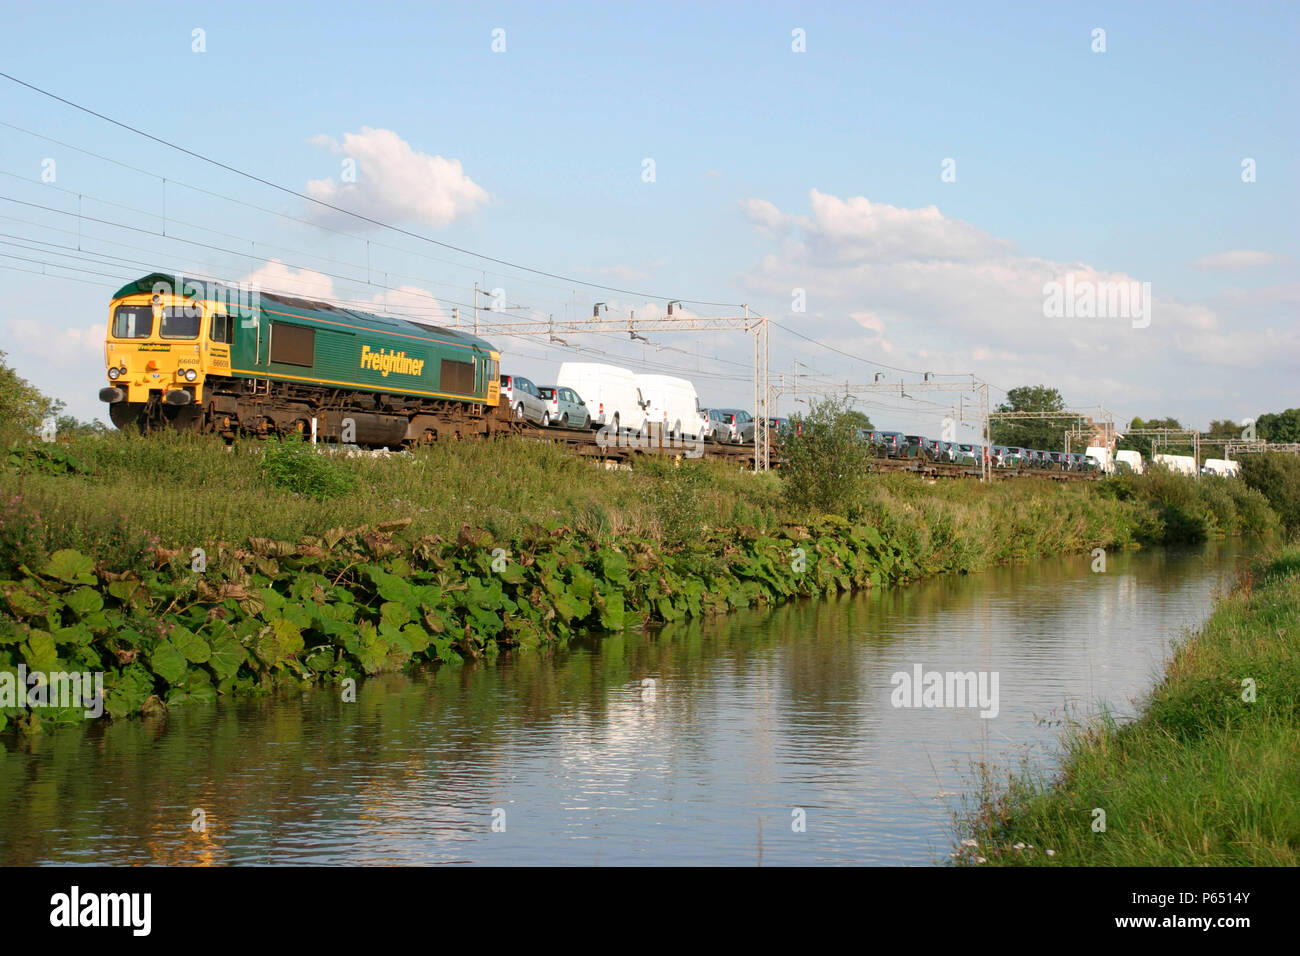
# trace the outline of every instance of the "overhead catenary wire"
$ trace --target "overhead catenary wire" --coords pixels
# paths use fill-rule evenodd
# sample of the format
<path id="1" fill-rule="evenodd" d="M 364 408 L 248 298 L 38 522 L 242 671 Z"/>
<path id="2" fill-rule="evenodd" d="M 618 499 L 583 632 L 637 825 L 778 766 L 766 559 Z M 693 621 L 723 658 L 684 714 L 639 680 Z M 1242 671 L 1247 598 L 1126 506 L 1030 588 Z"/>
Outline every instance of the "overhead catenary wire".
<path id="1" fill-rule="evenodd" d="M 109 254 L 82 250 L 74 250 L 70 247 L 59 247 L 55 244 L 24 237 L 13 237 L 27 242 L 56 248 L 35 250 L 21 242 L 8 241 L 8 234 L 0 233 L 0 245 L 62 257 L 93 265 L 114 265 L 99 260 L 109 259 L 150 268 L 156 267 L 156 263 L 149 263 Z M 119 273 L 107 273 L 59 262 L 31 258 L 0 252 L 0 256 L 43 266 L 117 279 L 121 283 L 126 277 Z M 556 351 L 565 349 L 590 352 L 603 356 L 627 360 L 633 356 L 592 347 L 556 346 L 546 342 L 535 342 L 539 347 Z M 369 309 L 375 308 L 376 302 L 332 297 L 321 297 L 321 301 L 344 307 L 363 307 Z M 708 371 L 701 369 L 695 372 L 696 377 L 733 381 L 748 380 L 747 376 Z M 679 371 L 681 367 L 648 360 L 643 357 L 639 363 L 645 367 L 661 371 Z M 542 356 L 512 347 L 511 354 L 551 361 L 553 356 Z M 218 277 L 206 272 L 200 272 L 194 277 L 214 281 L 220 281 Z M 506 334 L 503 338 L 518 339 L 522 336 Z M 729 362 L 723 358 L 716 361 Z"/>
<path id="2" fill-rule="evenodd" d="M 205 156 L 71 101 L 0 71 L 0 76 L 71 107 L 148 139 L 259 183 L 324 207 L 395 232 L 438 245 L 466 255 L 524 271 L 590 287 L 651 300 L 667 298 L 658 295 L 632 291 L 600 283 L 591 282 L 525 266 L 498 258 L 477 253 L 353 212 Z M 212 191 L 186 184 L 88 150 L 62 143 L 67 148 L 77 149 L 90 155 L 166 182 L 176 183 L 214 197 L 224 199 L 320 228 L 330 228 L 317 223 L 313 223 Z M 918 370 L 907 369 L 859 356 L 800 333 L 777 321 L 771 320 L 773 325 L 820 348 L 875 367 L 917 375 L 926 374 Z M 711 302 L 701 300 L 681 299 L 692 304 L 732 308 L 741 308 L 739 304 Z M 60 141 L 6 122 L 8 127 L 55 142 Z M 419 277 L 389 272 L 400 276 L 437 284 L 444 284 L 424 277 Z M 335 233 L 359 241 L 372 242 L 338 230 L 329 229 Z M 960 373 L 934 373 L 943 377 L 962 377 Z M 298 252 L 305 255 L 329 261 L 342 262 L 313 254 Z M 227 254 L 244 257 L 248 254 L 228 249 Z M 295 269 L 310 269 L 310 266 L 284 263 Z M 328 273 L 321 273 L 345 281 L 358 281 Z M 396 251 L 407 253 L 412 251 L 394 247 Z M 472 309 L 463 303 L 453 302 L 458 306 Z M 207 227 L 190 225 L 194 228 L 207 229 Z"/>
<path id="3" fill-rule="evenodd" d="M 742 304 L 706 301 L 687 298 L 679 295 L 669 296 L 638 292 L 531 267 L 474 251 L 424 235 L 336 205 L 207 156 L 65 98 L 0 70 L 1 77 L 72 108 L 166 147 L 283 193 L 338 213 L 411 238 L 455 251 L 462 254 L 510 268 L 570 283 L 650 300 L 662 300 L 675 299 L 697 305 L 724 308 L 742 308 Z"/>
<path id="4" fill-rule="evenodd" d="M 0 77 L 73 109 L 192 158 L 313 205 L 420 242 L 440 247 L 471 258 L 521 272 L 585 287 L 648 300 L 667 300 L 668 296 L 637 291 L 554 272 L 474 251 L 343 207 L 205 155 L 78 103 L 0 70 Z M 819 348 L 871 366 L 914 375 L 926 374 L 919 370 L 903 368 L 854 354 L 803 334 L 777 321 L 769 320 L 780 330 L 804 340 Z M 677 300 L 697 305 L 735 309 L 742 308 L 740 304 L 718 302 L 674 296 Z M 158 177 L 166 184 L 170 179 L 110 158 L 98 157 L 143 174 Z M 246 253 L 181 239 L 192 244 L 241 257 L 250 257 Z M 187 188 L 236 202 L 244 201 L 185 184 Z M 362 283 L 352 277 L 321 273 L 343 281 Z M 953 378 L 966 377 L 960 373 L 933 373 L 937 377 Z M 369 241 L 342 231 L 330 230 L 358 241 Z M 5 126 L 38 136 L 43 136 L 6 122 Z M 248 207 L 279 215 L 275 211 L 245 203 Z M 380 288 L 411 294 L 409 290 L 400 290 L 384 284 Z M 422 255 L 411 250 L 394 247 L 397 251 L 407 254 Z M 165 227 L 161 236 L 169 239 L 175 237 L 167 236 Z M 307 223 L 322 228 L 328 228 L 319 223 Z M 448 263 L 464 269 L 464 264 Z M 1001 393 L 1007 390 L 993 385 Z M 191 224 L 191 228 L 207 228 Z M 290 265 L 300 269 L 311 267 Z M 304 253 L 315 258 L 327 258 Z M 81 150 L 91 155 L 100 155 Z M 65 144 L 69 148 L 80 148 Z M 49 137 L 41 137 L 57 142 Z"/>

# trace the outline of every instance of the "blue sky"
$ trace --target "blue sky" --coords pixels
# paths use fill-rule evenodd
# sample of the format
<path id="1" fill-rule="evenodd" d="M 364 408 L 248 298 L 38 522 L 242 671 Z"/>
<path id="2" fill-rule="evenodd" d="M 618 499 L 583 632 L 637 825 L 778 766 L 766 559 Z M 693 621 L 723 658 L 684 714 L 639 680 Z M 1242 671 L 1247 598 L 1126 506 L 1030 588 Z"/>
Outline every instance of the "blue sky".
<path id="1" fill-rule="evenodd" d="M 17 370 L 86 418 L 97 414 L 107 297 L 123 281 L 159 268 L 299 283 L 337 298 L 388 305 L 469 302 L 473 282 L 503 288 L 517 318 L 588 314 L 596 299 L 647 317 L 669 298 L 745 303 L 838 352 L 775 330 L 772 371 L 791 373 L 796 360 L 834 380 L 870 381 L 878 363 L 945 374 L 971 372 L 999 386 L 1057 384 L 1073 406 L 1104 404 L 1119 416 L 1169 414 L 1198 425 L 1298 405 L 1293 373 L 1300 358 L 1295 37 L 1300 18 L 1293 5 L 1090 4 L 1086 5 L 500 4 L 52 4 L 11 6 L 0 42 L 2 71 L 212 158 L 442 241 L 543 270 L 650 294 L 640 299 L 504 269 L 352 221 L 326 221 L 338 234 L 171 184 L 160 176 L 304 220 L 320 218 L 305 202 L 217 169 L 0 79 L 0 192 L 0 216 L 7 294 L 0 301 L 0 344 Z M 741 333 L 652 335 L 662 348 L 638 349 L 621 336 L 583 339 L 629 365 L 682 368 L 708 404 L 750 404 L 749 343 Z M 1070 272 L 1082 282 L 1151 282 L 1151 324 L 1046 317 L 1043 282 Z M 516 338 L 500 341 L 507 368 L 544 382 L 564 358 L 602 359 Z M 937 431 L 941 406 L 867 396 L 863 406 L 880 426 Z M 136 226 L 137 232 L 40 209 L 78 210 L 85 216 Z M 359 157 L 358 183 L 340 183 L 341 163 Z M 134 172 L 68 148 L 79 147 L 151 173 Z M 425 290 L 399 297 L 374 282 Z M 1244 158 L 1255 160 L 1256 181 L 1242 182 Z M 40 181 L 45 159 L 55 160 L 55 182 Z M 1093 29 L 1105 29 L 1105 52 L 1093 52 Z M 793 30 L 804 30 L 806 52 L 792 51 Z M 193 30 L 203 29 L 206 52 L 193 52 Z M 944 160 L 954 160 L 955 182 L 940 179 Z M 642 180 L 644 159 L 654 159 L 655 181 Z M 491 50 L 496 28 L 504 30 L 505 52 Z M 806 311 L 794 311 L 794 289 L 804 289 Z"/>

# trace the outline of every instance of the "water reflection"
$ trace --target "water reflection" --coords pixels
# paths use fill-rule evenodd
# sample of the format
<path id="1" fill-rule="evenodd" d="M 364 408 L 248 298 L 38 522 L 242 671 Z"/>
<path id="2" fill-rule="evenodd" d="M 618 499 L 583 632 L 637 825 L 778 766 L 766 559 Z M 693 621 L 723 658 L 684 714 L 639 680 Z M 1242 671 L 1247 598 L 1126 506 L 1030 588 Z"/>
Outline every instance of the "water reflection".
<path id="1" fill-rule="evenodd" d="M 8 739 L 0 753 L 0 863 L 61 863 L 696 863 L 931 863 L 949 850 L 948 796 L 969 785 L 972 759 L 1013 763 L 1022 752 L 1041 766 L 1053 759 L 1058 730 L 1044 725 L 1068 707 L 1092 709 L 1100 699 L 1126 713 L 1159 675 L 1171 642 L 1203 619 L 1217 590 L 1229 586 L 1241 554 L 1233 543 L 1192 551 L 1110 556 L 1105 574 L 1092 574 L 1088 557 L 1046 561 L 850 598 L 799 604 L 675 626 L 652 635 L 625 634 L 489 664 L 367 681 L 352 705 L 327 692 L 175 711 L 164 718 L 50 733 L 24 750 Z M 927 670 L 999 672 L 1000 714 L 984 721 L 975 710 L 894 708 L 890 676 L 919 664 Z M 206 812 L 206 832 L 190 828 L 195 808 Z M 791 830 L 800 810 L 806 815 L 806 833 Z"/>

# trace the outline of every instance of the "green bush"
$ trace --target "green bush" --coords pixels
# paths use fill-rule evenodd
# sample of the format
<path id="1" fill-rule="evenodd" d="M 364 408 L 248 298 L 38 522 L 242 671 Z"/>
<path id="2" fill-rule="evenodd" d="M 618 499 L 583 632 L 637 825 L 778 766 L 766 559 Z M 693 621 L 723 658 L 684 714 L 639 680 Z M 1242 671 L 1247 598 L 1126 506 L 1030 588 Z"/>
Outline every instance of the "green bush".
<path id="1" fill-rule="evenodd" d="M 319 499 L 341 497 L 355 489 L 355 477 L 338 461 L 328 457 L 323 446 L 314 446 L 294 437 L 278 442 L 270 442 L 266 444 L 262 466 L 265 477 L 275 487 L 308 497 Z"/>
<path id="2" fill-rule="evenodd" d="M 45 418 L 60 411 L 63 403 L 45 396 L 34 386 L 8 366 L 5 352 L 0 351 L 0 421 L 6 430 L 28 435 L 37 429 Z"/>
<path id="3" fill-rule="evenodd" d="M 1300 456 L 1278 453 L 1245 456 L 1242 462 L 1242 478 L 1248 487 L 1262 494 L 1288 530 L 1300 529 Z"/>
<path id="4" fill-rule="evenodd" d="M 1195 543 L 1210 537 L 1221 537 L 1238 533 L 1263 533 L 1275 530 L 1279 523 L 1268 498 L 1241 480 L 1209 476 L 1193 477 L 1158 468 L 1143 475 L 1122 474 L 1101 482 L 1100 493 L 1123 502 L 1140 502 L 1147 506 L 1134 530 L 1136 540 L 1153 543 Z"/>
<path id="5" fill-rule="evenodd" d="M 705 513 L 701 498 L 709 487 L 711 474 L 702 461 L 683 461 L 679 464 L 673 462 L 649 458 L 638 466 L 648 479 L 647 496 L 665 545 L 672 546 L 680 545 L 698 537 L 705 522 Z"/>
<path id="6" fill-rule="evenodd" d="M 782 469 L 786 497 L 793 505 L 826 513 L 847 514 L 860 503 L 864 479 L 873 456 L 869 444 L 859 438 L 856 422 L 850 417 L 849 400 L 842 398 L 830 398 L 813 404 L 808 415 L 795 417 L 793 432 L 786 437 L 784 444 L 785 463 Z"/>

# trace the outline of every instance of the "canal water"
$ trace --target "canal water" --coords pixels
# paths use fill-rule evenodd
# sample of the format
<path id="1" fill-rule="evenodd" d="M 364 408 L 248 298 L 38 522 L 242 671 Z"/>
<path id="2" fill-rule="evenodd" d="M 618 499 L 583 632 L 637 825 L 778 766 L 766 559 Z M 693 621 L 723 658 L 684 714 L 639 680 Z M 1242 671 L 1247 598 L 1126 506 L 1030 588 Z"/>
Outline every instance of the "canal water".
<path id="1" fill-rule="evenodd" d="M 1246 551 L 1228 541 L 1195 549 L 1108 556 L 1104 573 L 1093 573 L 1091 556 L 1045 560 L 903 587 L 573 644 L 562 651 L 365 681 L 353 703 L 325 689 L 266 700 L 179 707 L 167 716 L 51 732 L 26 747 L 10 736 L 0 741 L 0 864 L 56 863 L 207 864 L 931 864 L 948 860 L 953 838 L 951 811 L 976 784 L 975 764 L 1051 769 L 1059 754 L 1060 720 L 1108 709 L 1130 717 L 1159 676 L 1173 644 L 1203 622 L 1217 594 L 1230 588 Z M 979 707 L 896 707 L 895 673 L 912 674 L 925 671 L 997 674 L 997 715 L 981 718 Z"/>

